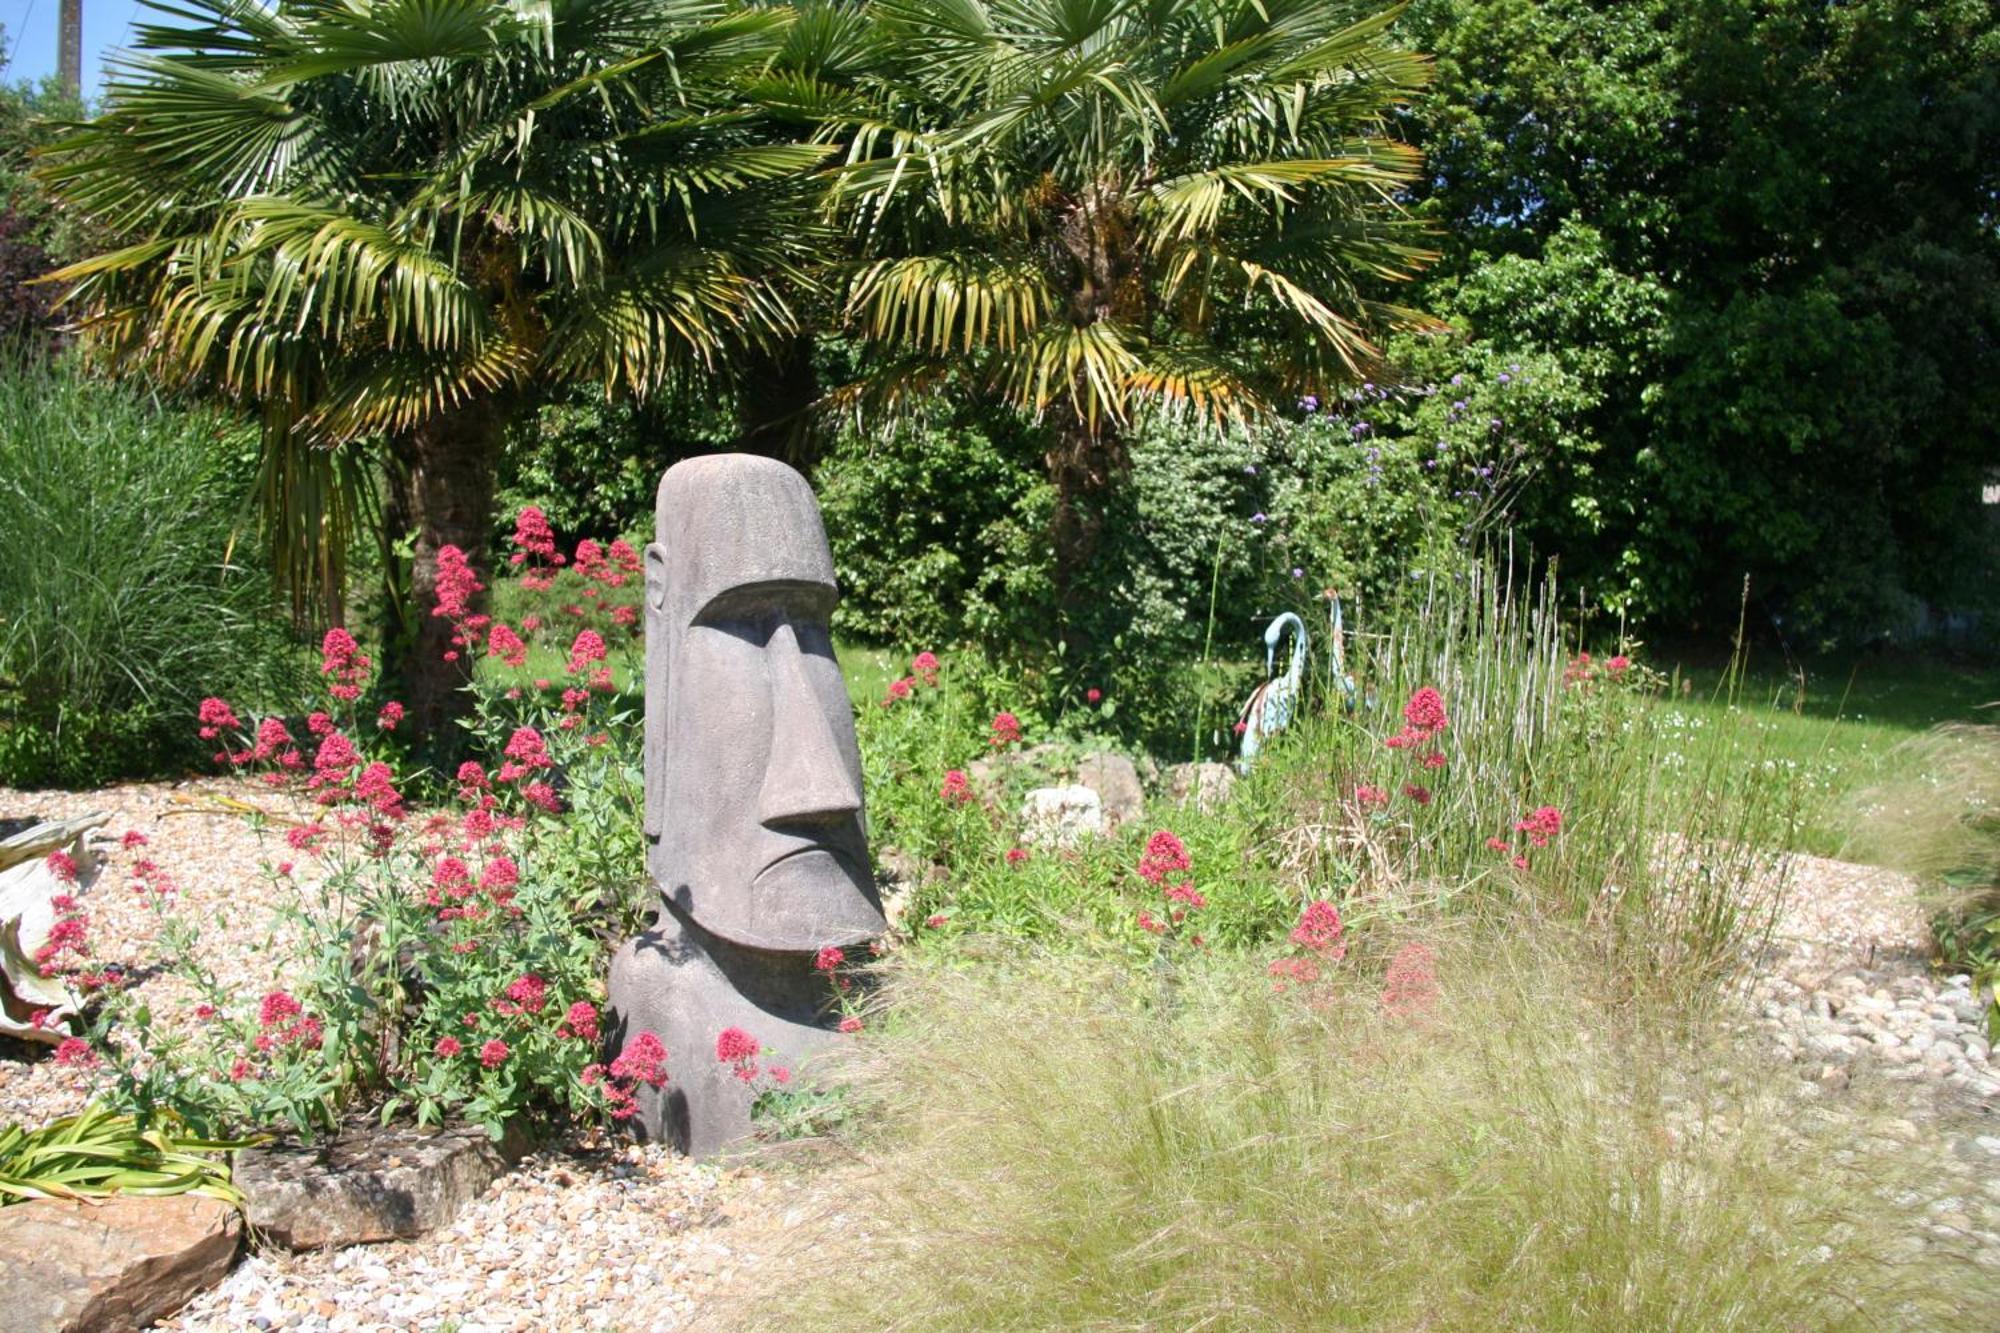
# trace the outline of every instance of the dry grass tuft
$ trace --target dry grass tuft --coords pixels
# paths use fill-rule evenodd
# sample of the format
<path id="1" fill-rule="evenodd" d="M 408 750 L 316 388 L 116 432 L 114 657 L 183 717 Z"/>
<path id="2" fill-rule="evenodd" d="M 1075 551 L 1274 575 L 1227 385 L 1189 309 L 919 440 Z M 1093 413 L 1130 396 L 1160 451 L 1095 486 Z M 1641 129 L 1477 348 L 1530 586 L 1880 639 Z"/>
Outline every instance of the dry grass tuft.
<path id="1" fill-rule="evenodd" d="M 1901 1247 L 1914 1224 L 1889 1201 L 1927 1166 L 1909 1147 L 1840 1162 L 1833 1151 L 1866 1143 L 1855 1122 L 1814 1130 L 1791 1095 L 1792 1077 L 1730 1050 L 1720 1035 L 1668 1005 L 1619 999 L 1585 949 L 1542 931 L 1433 937 L 1442 994 L 1420 1018 L 1395 1018 L 1381 1006 L 1382 959 L 1348 958 L 1322 992 L 1277 994 L 1254 963 L 1208 959 L 1176 977 L 1141 977 L 1068 958 L 906 971 L 891 983 L 894 1020 L 868 1043 L 853 1074 L 874 1105 L 868 1195 L 843 1201 L 865 1234 L 816 1243 L 730 1325 L 835 1328 L 1845 1329 L 1994 1326 L 2000 1299 L 1937 1255 Z"/>

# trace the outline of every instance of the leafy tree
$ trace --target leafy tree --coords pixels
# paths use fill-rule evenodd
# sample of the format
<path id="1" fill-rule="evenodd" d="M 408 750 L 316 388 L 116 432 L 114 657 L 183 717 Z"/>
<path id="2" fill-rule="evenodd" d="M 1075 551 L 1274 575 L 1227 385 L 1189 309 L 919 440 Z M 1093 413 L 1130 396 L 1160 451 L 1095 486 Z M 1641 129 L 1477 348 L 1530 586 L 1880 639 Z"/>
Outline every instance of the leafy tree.
<path id="1" fill-rule="evenodd" d="M 1550 351 L 1584 373 L 1598 399 L 1586 422 L 1599 450 L 1583 496 L 1595 517 L 1580 527 L 1556 503 L 1526 510 L 1532 541 L 1563 554 L 1565 572 L 1657 619 L 1695 625 L 1731 614 L 1745 572 L 1772 616 L 1824 639 L 1873 635 L 1909 622 L 1917 600 L 1964 606 L 1992 597 L 1993 530 L 1976 503 L 2000 398 L 2000 24 L 1988 0 L 1413 0 L 1406 21 L 1411 38 L 1438 58 L 1435 88 L 1414 106 L 1409 129 L 1431 166 L 1416 206 L 1448 239 L 1419 299 L 1495 349 Z"/>
<path id="2" fill-rule="evenodd" d="M 1394 199 L 1419 174 L 1419 156 L 1390 135 L 1392 116 L 1426 80 L 1425 61 L 1387 39 L 1393 12 L 1315 0 L 878 0 L 862 9 L 808 4 L 759 96 L 774 109 L 829 128 L 846 152 L 832 185 L 834 211 L 858 240 L 860 255 L 838 274 L 836 297 L 844 328 L 870 351 L 861 379 L 834 399 L 898 413 L 961 374 L 990 398 L 1042 417 L 1052 426 L 1047 464 L 1057 488 L 1057 544 L 1072 557 L 1090 545 L 1080 499 L 1101 492 L 1123 467 L 1122 434 L 1144 402 L 1179 404 L 1211 419 L 1251 419 L 1308 387 L 1359 377 L 1377 361 L 1379 332 L 1423 321 L 1381 295 L 1429 259 L 1419 231 Z"/>
<path id="3" fill-rule="evenodd" d="M 54 148 L 44 176 L 67 205 L 132 238 L 128 245 L 63 269 L 83 331 L 100 356 L 252 406 L 264 425 L 263 499 L 300 607 L 336 617 L 346 534 L 369 490 L 365 448 L 376 441 L 395 481 L 391 507 L 414 533 L 413 598 L 429 607 L 442 546 L 478 551 L 489 528 L 495 458 L 507 423 L 551 385 L 586 382 L 643 395 L 677 378 L 706 377 L 760 339 L 789 331 L 794 317 L 773 283 L 815 251 L 807 170 L 823 158 L 820 147 L 770 142 L 749 123 L 739 86 L 769 58 L 789 16 L 710 0 L 287 0 L 165 0 L 154 6 L 180 23 L 139 27 L 135 58 L 108 83 L 103 113 Z M 418 613 L 408 675 L 413 710 L 434 716 L 453 694 L 446 621 Z"/>

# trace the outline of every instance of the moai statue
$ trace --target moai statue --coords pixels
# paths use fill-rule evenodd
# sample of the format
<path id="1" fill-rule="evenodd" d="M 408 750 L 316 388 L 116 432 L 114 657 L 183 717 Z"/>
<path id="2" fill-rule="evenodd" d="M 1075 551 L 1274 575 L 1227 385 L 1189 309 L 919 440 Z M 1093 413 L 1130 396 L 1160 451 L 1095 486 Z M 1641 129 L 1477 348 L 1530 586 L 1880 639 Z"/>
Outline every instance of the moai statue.
<path id="1" fill-rule="evenodd" d="M 666 472 L 657 494 L 655 539 L 645 552 L 645 830 L 651 884 L 660 901 L 652 926 L 617 951 L 608 980 L 612 1052 L 641 1032 L 653 1032 L 667 1047 L 670 1079 L 660 1090 L 641 1089 L 640 1131 L 702 1159 L 749 1134 L 752 1091 L 715 1053 L 718 1034 L 737 1027 L 789 1062 L 803 1059 L 837 1038 L 832 983 L 812 965 L 824 946 L 851 947 L 881 935 L 885 923 L 866 848 L 860 763 L 849 699 L 833 650 L 828 621 L 837 593 L 829 546 L 813 493 L 798 472 L 772 459 L 731 453 L 683 461 Z"/>

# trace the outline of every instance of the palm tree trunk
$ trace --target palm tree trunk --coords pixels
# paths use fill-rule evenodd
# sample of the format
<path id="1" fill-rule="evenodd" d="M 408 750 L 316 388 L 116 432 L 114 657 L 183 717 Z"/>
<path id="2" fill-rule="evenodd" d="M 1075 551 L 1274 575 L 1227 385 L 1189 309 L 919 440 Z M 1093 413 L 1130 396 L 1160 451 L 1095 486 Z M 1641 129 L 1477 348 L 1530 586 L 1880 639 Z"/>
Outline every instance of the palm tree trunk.
<path id="1" fill-rule="evenodd" d="M 477 654 L 453 641 L 455 630 L 451 619 L 431 614 L 437 603 L 439 551 L 451 545 L 465 553 L 486 583 L 493 573 L 487 546 L 492 522 L 495 464 L 506 419 L 499 403 L 479 398 L 429 422 L 394 442 L 400 467 L 395 507 L 414 542 L 410 582 L 412 630 L 399 668 L 414 734 L 442 740 L 444 724 L 468 711 L 471 703 L 464 690 Z M 472 610 L 483 610 L 483 593 Z"/>
<path id="2" fill-rule="evenodd" d="M 803 334 L 785 340 L 773 348 L 754 347 L 746 353 L 746 365 L 738 395 L 740 447 L 747 451 L 778 458 L 809 474 L 817 461 L 823 441 L 812 420 L 811 409 L 820 392 L 813 359 L 814 345 L 811 336 Z"/>

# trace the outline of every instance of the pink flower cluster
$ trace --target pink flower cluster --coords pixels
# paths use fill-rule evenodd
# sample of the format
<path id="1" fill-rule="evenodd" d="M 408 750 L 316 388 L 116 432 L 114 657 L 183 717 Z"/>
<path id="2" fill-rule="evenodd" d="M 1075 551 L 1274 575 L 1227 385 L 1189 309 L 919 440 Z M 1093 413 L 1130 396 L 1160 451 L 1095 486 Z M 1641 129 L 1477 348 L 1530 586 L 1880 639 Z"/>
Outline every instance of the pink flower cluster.
<path id="1" fill-rule="evenodd" d="M 258 1051 L 267 1054 L 286 1047 L 317 1049 L 323 1038 L 323 1025 L 319 1019 L 305 1013 L 300 1002 L 284 990 L 275 990 L 265 995 L 259 1007 L 258 1024 L 261 1031 L 254 1044 Z"/>
<path id="2" fill-rule="evenodd" d="M 1409 1018 L 1426 1013 L 1435 1006 L 1440 994 L 1434 951 L 1420 942 L 1403 945 L 1392 958 L 1385 975 L 1385 983 L 1379 1000 L 1386 1011 L 1398 1017 Z"/>
<path id="3" fill-rule="evenodd" d="M 1504 838 L 1494 837 L 1487 840 L 1487 847 L 1505 857 L 1518 870 L 1525 871 L 1531 868 L 1527 850 L 1546 848 L 1563 830 L 1563 817 L 1560 810 L 1553 806 L 1542 806 L 1529 813 L 1514 825 L 1514 831 L 1526 835 L 1526 845 L 1517 853 L 1514 844 Z"/>
<path id="4" fill-rule="evenodd" d="M 372 663 L 368 656 L 359 652 L 357 642 L 347 630 L 338 627 L 327 630 L 322 642 L 321 675 L 330 678 L 328 693 L 342 702 L 351 703 L 358 699 L 363 691 Z"/>
<path id="5" fill-rule="evenodd" d="M 1588 651 L 1579 651 L 1565 666 L 1563 681 L 1565 688 L 1588 685 L 1599 679 L 1617 680 L 1629 672 L 1633 664 L 1628 656 L 1621 653 L 1608 658 L 1601 664 L 1596 664 Z"/>
<path id="6" fill-rule="evenodd" d="M 1021 725 L 1017 716 L 1011 712 L 1003 711 L 993 717 L 990 730 L 989 745 L 996 747 L 1003 747 L 1017 743 L 1022 739 Z"/>
<path id="7" fill-rule="evenodd" d="M 881 706 L 887 708 L 899 702 L 912 698 L 918 686 L 935 687 L 940 679 L 941 664 L 935 653 L 924 651 L 917 654 L 911 661 L 911 674 L 893 681 L 887 687 Z M 1018 734 L 1018 720 L 1014 726 Z M 995 724 L 997 729 L 999 721 L 996 717 Z M 1004 718 L 1012 714 L 1002 714 Z"/>
<path id="8" fill-rule="evenodd" d="M 1411 752 L 1418 770 L 1434 771 L 1444 768 L 1448 761 L 1438 738 L 1451 725 L 1442 696 L 1433 686 L 1423 686 L 1413 693 L 1403 709 L 1405 724 L 1399 732 L 1384 738 L 1383 744 L 1391 750 Z M 1354 796 L 1356 804 L 1362 811 L 1386 808 L 1391 797 L 1385 788 L 1364 782 L 1356 786 Z M 1401 794 L 1420 807 L 1428 806 L 1433 800 L 1433 791 L 1422 782 L 1413 781 L 1402 784 Z"/>
<path id="9" fill-rule="evenodd" d="M 1289 985 L 1309 986 L 1319 980 L 1324 967 L 1341 961 L 1346 956 L 1344 925 L 1336 904 L 1323 898 L 1307 904 L 1287 938 L 1302 954 L 1275 960 L 1268 968 L 1275 988 L 1282 993 Z"/>
<path id="10" fill-rule="evenodd" d="M 1140 909 L 1136 923 L 1147 933 L 1164 935 L 1186 923 L 1189 913 L 1207 907 L 1207 899 L 1195 888 L 1191 878 L 1170 881 L 1170 877 L 1192 870 L 1192 860 L 1183 841 L 1171 831 L 1162 829 L 1155 832 L 1148 840 L 1136 869 L 1140 878 L 1159 889 L 1164 900 L 1164 917 L 1155 916 L 1151 909 Z M 1204 942 L 1197 933 L 1190 941 L 1198 947 Z"/>
<path id="11" fill-rule="evenodd" d="M 965 771 L 954 769 L 946 772 L 939 795 L 946 803 L 962 805 L 973 800 L 973 791 Z"/>

